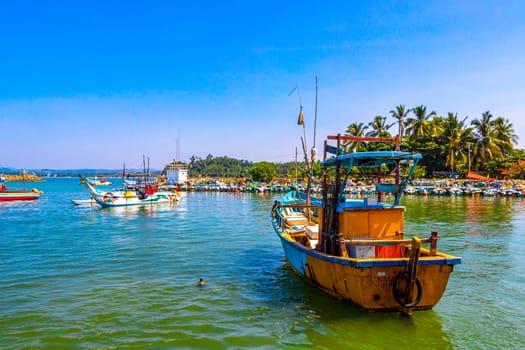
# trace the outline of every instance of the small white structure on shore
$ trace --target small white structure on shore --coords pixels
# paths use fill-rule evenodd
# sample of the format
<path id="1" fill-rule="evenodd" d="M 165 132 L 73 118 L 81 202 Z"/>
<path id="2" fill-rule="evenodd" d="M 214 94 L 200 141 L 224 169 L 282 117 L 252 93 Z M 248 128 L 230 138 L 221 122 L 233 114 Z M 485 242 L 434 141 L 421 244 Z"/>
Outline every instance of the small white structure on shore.
<path id="1" fill-rule="evenodd" d="M 166 176 L 166 183 L 169 185 L 181 185 L 187 182 L 188 178 L 188 168 L 186 163 L 179 161 L 174 161 L 166 165 L 162 173 Z"/>

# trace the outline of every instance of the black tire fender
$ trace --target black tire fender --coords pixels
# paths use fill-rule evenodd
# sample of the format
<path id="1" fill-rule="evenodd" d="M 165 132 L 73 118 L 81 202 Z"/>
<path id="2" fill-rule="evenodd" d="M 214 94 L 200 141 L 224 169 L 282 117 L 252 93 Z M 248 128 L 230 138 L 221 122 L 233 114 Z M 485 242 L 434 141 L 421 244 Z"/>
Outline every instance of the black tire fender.
<path id="1" fill-rule="evenodd" d="M 399 291 L 399 286 L 400 282 L 403 278 L 407 280 L 407 283 L 409 278 L 408 273 L 402 272 L 397 275 L 393 287 L 393 295 L 395 299 L 399 305 L 407 308 L 411 308 L 417 306 L 421 300 L 423 293 L 423 288 L 421 283 L 417 275 L 415 282 L 416 283 L 417 295 L 414 301 L 410 302 L 411 303 L 404 304 L 404 302 L 401 298 Z"/>

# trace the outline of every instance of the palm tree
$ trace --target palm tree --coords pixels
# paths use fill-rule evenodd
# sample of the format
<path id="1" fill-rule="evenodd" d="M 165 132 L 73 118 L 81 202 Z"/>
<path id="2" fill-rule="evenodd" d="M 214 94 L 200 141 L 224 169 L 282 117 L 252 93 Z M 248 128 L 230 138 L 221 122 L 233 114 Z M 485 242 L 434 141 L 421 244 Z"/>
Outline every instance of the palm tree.
<path id="1" fill-rule="evenodd" d="M 429 130 L 429 122 L 430 118 L 436 115 L 436 112 L 434 111 L 427 113 L 427 108 L 423 104 L 412 109 L 413 115 L 414 113 L 415 118 L 406 118 L 407 134 L 413 137 L 422 137 L 428 134 Z"/>
<path id="2" fill-rule="evenodd" d="M 402 138 L 404 133 L 404 127 L 406 118 L 408 114 L 411 110 L 410 109 L 406 109 L 404 105 L 398 105 L 395 110 L 391 110 L 390 112 L 392 117 L 397 120 L 398 126 L 398 134 L 400 138 Z"/>
<path id="3" fill-rule="evenodd" d="M 480 119 L 476 119 L 471 122 L 471 125 L 474 126 L 474 132 L 475 142 L 473 150 L 473 158 L 474 162 L 480 169 L 484 169 L 488 161 L 497 157 L 501 157 L 503 154 L 501 147 L 502 143 L 498 139 L 493 116 L 488 110 L 482 114 Z"/>
<path id="4" fill-rule="evenodd" d="M 468 156 L 468 147 L 472 132 L 472 128 L 467 128 L 466 125 L 467 116 L 462 120 L 458 120 L 458 114 L 448 113 L 447 118 L 442 120 L 442 124 L 443 132 L 442 137 L 444 145 L 445 157 L 445 166 L 454 171 L 458 169 L 458 165 L 465 164 L 466 157 Z"/>
<path id="5" fill-rule="evenodd" d="M 379 137 L 389 137 L 391 136 L 389 132 L 388 131 L 389 128 L 395 124 L 389 124 L 391 125 L 386 124 L 386 117 L 383 117 L 379 115 L 373 118 L 375 119 L 367 125 L 372 129 L 372 130 L 366 133 L 366 136 Z"/>
<path id="6" fill-rule="evenodd" d="M 345 135 L 350 136 L 365 136 L 365 132 L 368 127 L 368 126 L 363 123 L 353 123 L 349 125 L 348 126 L 346 130 Z M 361 146 L 363 142 L 355 141 L 346 141 L 342 143 L 345 150 L 345 153 L 357 151 Z"/>
<path id="7" fill-rule="evenodd" d="M 500 147 L 505 157 L 506 156 L 510 155 L 514 148 L 514 144 L 517 144 L 519 138 L 515 133 L 512 123 L 511 124 L 509 120 L 502 117 L 497 117 L 494 121 L 494 127 L 497 139 L 500 144 Z"/>

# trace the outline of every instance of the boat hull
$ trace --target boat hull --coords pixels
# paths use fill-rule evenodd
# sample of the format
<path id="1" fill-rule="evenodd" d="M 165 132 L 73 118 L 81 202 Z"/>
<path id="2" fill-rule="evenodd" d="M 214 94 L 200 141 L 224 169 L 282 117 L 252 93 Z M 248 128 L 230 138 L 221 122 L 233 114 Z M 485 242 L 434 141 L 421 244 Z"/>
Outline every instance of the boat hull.
<path id="1" fill-rule="evenodd" d="M 0 192 L 0 201 L 21 201 L 36 200 L 40 198 L 40 194 L 30 191 L 26 191 L 28 192 Z"/>
<path id="2" fill-rule="evenodd" d="M 113 207 L 134 206 L 154 204 L 173 203 L 177 201 L 177 197 L 173 194 L 168 195 L 156 194 L 155 195 L 145 199 L 132 198 L 128 198 L 124 196 L 114 196 L 112 197 L 108 196 L 96 197 L 94 198 L 97 203 L 103 207 Z"/>
<path id="3" fill-rule="evenodd" d="M 307 248 L 294 240 L 285 232 L 280 229 L 276 220 L 274 219 L 274 227 L 280 239 L 287 262 L 298 275 L 317 286 L 325 292 L 336 298 L 356 304 L 367 310 L 374 311 L 395 311 L 403 309 L 394 296 L 394 288 L 399 275 L 405 273 L 409 262 L 409 258 L 391 259 L 364 259 L 342 258 L 326 255 L 316 250 Z M 412 310 L 429 309 L 438 303 L 444 293 L 450 275 L 455 264 L 459 263 L 458 258 L 444 254 L 434 257 L 421 257 L 418 266 L 418 278 L 421 285 L 421 299 Z"/>

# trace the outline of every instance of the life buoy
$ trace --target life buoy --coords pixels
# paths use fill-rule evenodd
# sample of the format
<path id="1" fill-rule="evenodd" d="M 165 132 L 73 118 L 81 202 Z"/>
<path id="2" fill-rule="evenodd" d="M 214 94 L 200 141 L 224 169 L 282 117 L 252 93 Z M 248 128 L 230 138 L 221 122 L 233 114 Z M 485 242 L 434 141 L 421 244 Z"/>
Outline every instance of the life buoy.
<path id="1" fill-rule="evenodd" d="M 415 281 L 417 290 L 417 295 L 414 301 L 405 304 L 403 299 L 403 295 L 400 295 L 399 288 L 400 281 L 405 278 L 408 283 L 409 277 L 407 272 L 403 272 L 397 275 L 393 287 L 393 295 L 398 304 L 404 307 L 409 308 L 415 307 L 421 300 L 423 292 L 422 284 L 417 276 Z"/>
<path id="2" fill-rule="evenodd" d="M 107 192 L 109 193 L 106 193 L 103 197 L 104 202 L 106 202 L 110 203 L 114 201 L 115 197 L 111 192 Z"/>

